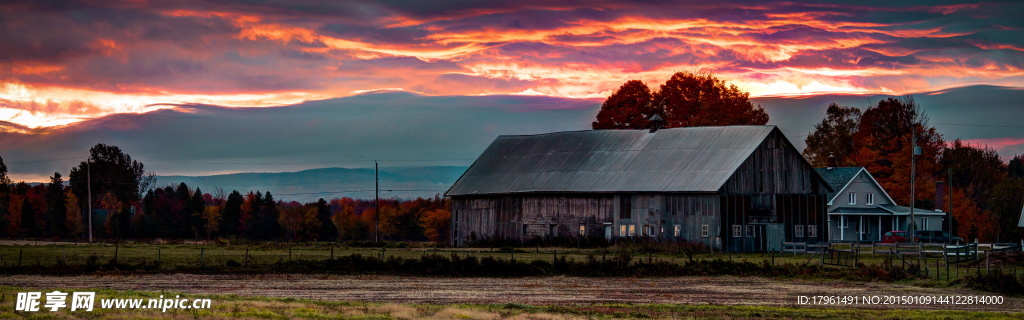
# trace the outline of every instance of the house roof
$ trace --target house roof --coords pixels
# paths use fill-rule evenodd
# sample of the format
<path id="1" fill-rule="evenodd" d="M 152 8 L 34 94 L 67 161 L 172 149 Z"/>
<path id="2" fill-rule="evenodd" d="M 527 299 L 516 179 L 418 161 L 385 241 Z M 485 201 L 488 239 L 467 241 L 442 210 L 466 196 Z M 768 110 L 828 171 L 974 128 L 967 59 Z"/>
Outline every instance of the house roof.
<path id="1" fill-rule="evenodd" d="M 1024 208 L 1022 208 L 1021 215 L 1021 216 L 1018 223 L 1018 227 L 1024 227 Z"/>
<path id="2" fill-rule="evenodd" d="M 838 192 L 840 192 L 864 167 L 829 167 L 827 168 L 814 168 L 818 173 L 836 192 L 828 193 L 828 198 L 830 202 Z"/>
<path id="3" fill-rule="evenodd" d="M 661 129 L 652 133 L 645 130 L 600 130 L 561 132 L 535 135 L 499 136 L 447 192 L 446 196 L 542 192 L 717 192 L 735 171 L 772 132 L 779 130 L 774 126 L 722 126 Z"/>
<path id="4" fill-rule="evenodd" d="M 910 207 L 894 205 L 878 205 L 877 207 L 890 211 L 894 215 L 909 215 L 910 211 Z M 916 208 L 915 211 L 915 215 L 945 215 L 945 213 L 941 211 L 930 210 L 926 209 Z"/>
<path id="5" fill-rule="evenodd" d="M 864 167 L 830 167 L 826 168 L 815 168 L 819 175 L 823 177 L 834 191 L 827 194 L 830 205 L 838 194 L 843 192 L 857 175 L 862 172 L 869 177 L 887 199 L 892 203 L 896 203 L 888 194 L 885 190 Z"/>
<path id="6" fill-rule="evenodd" d="M 876 207 L 838 207 L 829 211 L 829 214 L 845 214 L 868 215 L 890 215 L 893 213 L 891 211 Z"/>

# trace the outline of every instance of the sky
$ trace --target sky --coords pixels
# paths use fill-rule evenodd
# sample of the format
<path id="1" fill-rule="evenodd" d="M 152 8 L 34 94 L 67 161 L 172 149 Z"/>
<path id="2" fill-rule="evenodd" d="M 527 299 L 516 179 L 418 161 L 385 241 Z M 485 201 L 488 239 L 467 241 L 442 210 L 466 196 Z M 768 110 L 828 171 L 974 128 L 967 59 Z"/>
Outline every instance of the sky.
<path id="1" fill-rule="evenodd" d="M 50 167 L 24 172 L 25 161 L 79 156 L 95 143 L 125 144 L 140 159 L 169 161 L 150 165 L 172 174 L 195 174 L 233 171 L 189 163 L 189 156 L 235 164 L 241 158 L 269 163 L 334 163 L 351 157 L 386 158 L 388 150 L 405 158 L 473 158 L 497 135 L 587 129 L 601 101 L 628 79 L 641 79 L 654 88 L 678 71 L 710 72 L 750 93 L 797 144 L 823 113 L 829 99 L 839 99 L 861 108 L 885 95 L 922 95 L 944 123 L 1015 126 L 1002 111 L 1014 113 L 1023 106 L 1008 99 L 997 101 L 980 114 L 970 100 L 939 94 L 964 87 L 976 98 L 996 93 L 1018 98 L 1024 85 L 1024 3 L 1017 1 L 956 2 L 952 1 L 784 1 L 272 1 L 137 1 L 3 1 L 0 6 L 0 151 L 19 178 L 47 177 Z M 992 128 L 946 125 L 949 136 L 998 147 L 1003 155 L 1024 152 L 1024 128 Z M 189 138 L 214 141 L 190 153 L 186 144 L 160 149 L 172 139 L 171 121 L 190 115 L 202 118 L 207 127 L 190 127 Z M 288 124 L 277 129 L 293 136 L 217 128 L 226 123 L 243 127 L 246 119 Z M 393 127 L 406 135 L 380 140 L 373 134 L 379 127 L 365 126 L 367 118 L 393 125 L 411 121 L 419 125 Z M 353 147 L 327 155 L 295 149 L 332 143 Z M 256 143 L 253 134 L 293 153 L 283 157 Z M 392 109 L 395 97 L 378 92 L 404 92 L 401 110 Z M 287 166 L 248 166 L 234 171 L 291 169 Z M 416 148 L 424 143 L 445 150 L 439 155 Z M 461 138 L 462 144 L 449 146 L 444 138 Z M 319 142 L 288 144 L 288 140 L 306 140 Z M 362 113 L 336 112 L 356 108 Z M 330 126 L 347 126 L 333 133 Z"/>
<path id="2" fill-rule="evenodd" d="M 115 113 L 146 112 L 181 103 L 200 103 L 236 107 L 272 106 L 347 96 L 382 89 L 403 90 L 429 95 L 480 95 L 511 94 L 602 99 L 629 78 L 657 85 L 679 70 L 709 71 L 758 97 L 823 93 L 902 94 L 981 84 L 1022 87 L 1024 59 L 1024 5 L 1019 2 L 870 1 L 798 2 L 734 1 L 407 1 L 3 1 L 0 10 L 0 119 L 32 128 L 62 125 Z"/>

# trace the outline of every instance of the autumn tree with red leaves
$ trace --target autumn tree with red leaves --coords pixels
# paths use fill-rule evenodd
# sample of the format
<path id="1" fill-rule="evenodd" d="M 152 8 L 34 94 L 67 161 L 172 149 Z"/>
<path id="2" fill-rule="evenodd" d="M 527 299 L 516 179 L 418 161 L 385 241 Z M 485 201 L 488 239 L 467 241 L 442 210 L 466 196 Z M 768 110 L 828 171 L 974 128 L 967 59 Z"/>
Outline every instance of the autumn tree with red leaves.
<path id="1" fill-rule="evenodd" d="M 768 122 L 769 116 L 760 105 L 755 106 L 749 100 L 749 93 L 743 91 L 734 85 L 728 84 L 709 73 L 677 72 L 665 83 L 655 95 L 655 108 L 663 114 L 666 121 L 665 127 L 677 127 L 722 126 L 737 125 L 763 125 Z"/>
<path id="2" fill-rule="evenodd" d="M 592 123 L 592 129 L 642 129 L 648 127 L 648 119 L 654 112 L 652 101 L 653 96 L 648 86 L 640 80 L 629 80 L 605 100 L 597 116 L 597 121 Z"/>
<path id="3" fill-rule="evenodd" d="M 920 110 L 920 106 L 909 96 L 899 98 L 888 98 L 879 102 L 877 106 L 870 108 L 863 113 L 857 130 L 852 137 L 856 149 L 851 156 L 852 163 L 867 168 L 892 198 L 902 205 L 910 205 L 910 195 L 912 135 L 916 135 L 916 144 L 922 148 L 922 154 L 916 157 L 916 207 L 928 209 L 934 207 L 935 177 L 939 167 L 939 159 L 945 145 L 941 135 L 928 122 L 927 116 Z"/>
<path id="4" fill-rule="evenodd" d="M 593 129 L 644 129 L 649 128 L 648 118 L 656 113 L 665 119 L 664 127 L 683 127 L 743 125 L 765 125 L 770 118 L 760 105 L 756 106 L 749 101 L 749 94 L 709 73 L 697 73 L 684 71 L 675 73 L 666 83 L 662 84 L 657 92 L 651 92 L 647 85 L 638 80 L 627 81 L 605 101 L 592 125 Z"/>

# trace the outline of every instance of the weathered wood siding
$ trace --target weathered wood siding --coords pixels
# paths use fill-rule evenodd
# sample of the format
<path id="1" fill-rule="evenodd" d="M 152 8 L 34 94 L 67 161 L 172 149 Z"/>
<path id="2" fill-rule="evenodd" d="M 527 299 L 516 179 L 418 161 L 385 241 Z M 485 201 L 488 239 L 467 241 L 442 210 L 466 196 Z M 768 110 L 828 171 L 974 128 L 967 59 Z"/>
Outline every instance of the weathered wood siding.
<path id="1" fill-rule="evenodd" d="M 501 195 L 481 197 L 453 198 L 452 204 L 453 224 L 453 244 L 460 245 L 482 240 L 523 240 L 535 237 L 579 237 L 581 225 L 586 236 L 604 236 L 604 223 L 610 223 L 615 209 L 614 197 L 610 195 L 582 195 L 578 196 L 562 195 Z"/>
<path id="2" fill-rule="evenodd" d="M 772 248 L 776 245 L 767 241 L 806 242 L 813 243 L 827 241 L 828 231 L 826 211 L 827 207 L 827 184 L 817 176 L 816 172 L 784 137 L 777 131 L 769 135 L 765 140 L 737 170 L 721 189 L 721 195 L 723 242 L 729 251 L 755 251 Z M 766 228 L 781 225 L 783 239 L 768 239 Z M 740 233 L 733 232 L 736 225 L 740 227 Z"/>
<path id="3" fill-rule="evenodd" d="M 814 170 L 801 155 L 784 137 L 779 131 L 774 131 L 765 140 L 735 172 L 719 191 L 723 194 L 824 194 L 827 190 L 827 184 L 819 178 Z"/>

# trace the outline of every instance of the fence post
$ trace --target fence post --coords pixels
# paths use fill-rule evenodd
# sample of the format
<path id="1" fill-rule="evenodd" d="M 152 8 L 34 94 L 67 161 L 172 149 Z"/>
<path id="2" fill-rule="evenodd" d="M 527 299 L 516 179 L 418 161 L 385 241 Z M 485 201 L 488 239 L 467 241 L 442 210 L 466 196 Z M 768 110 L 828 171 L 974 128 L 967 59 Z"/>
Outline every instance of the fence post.
<path id="1" fill-rule="evenodd" d="M 158 251 L 157 264 L 160 264 L 161 262 L 161 249 L 162 248 L 158 247 Z"/>
<path id="2" fill-rule="evenodd" d="M 118 243 L 115 243 L 115 251 L 113 259 L 115 265 L 116 263 L 117 265 L 117 259 L 118 255 L 119 245 Z"/>
<path id="3" fill-rule="evenodd" d="M 20 267 L 22 266 L 23 250 L 24 249 L 19 249 L 18 267 Z"/>
<path id="4" fill-rule="evenodd" d="M 245 253 L 243 265 L 247 267 L 249 258 L 249 248 L 247 247 Z"/>
<path id="5" fill-rule="evenodd" d="M 288 261 L 291 262 L 292 258 L 292 247 L 289 247 L 288 250 Z"/>
<path id="6" fill-rule="evenodd" d="M 331 246 L 331 250 L 330 257 L 331 260 L 334 260 L 334 248 L 335 247 Z"/>
<path id="7" fill-rule="evenodd" d="M 200 267 L 204 267 L 205 266 L 204 259 L 205 252 L 205 248 L 201 248 L 200 263 Z"/>

